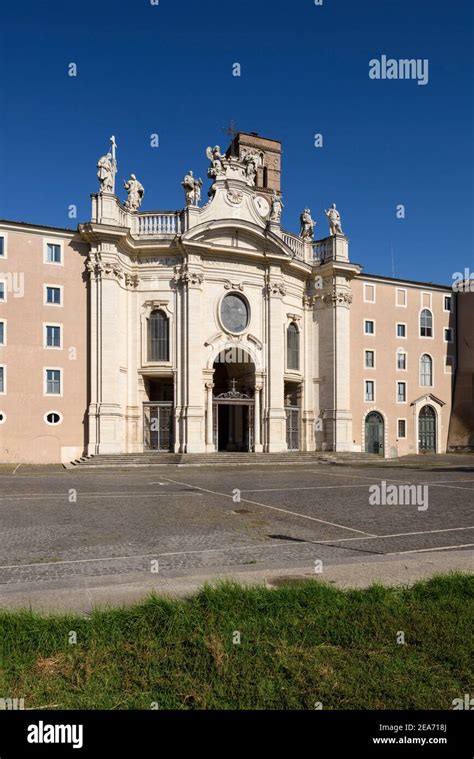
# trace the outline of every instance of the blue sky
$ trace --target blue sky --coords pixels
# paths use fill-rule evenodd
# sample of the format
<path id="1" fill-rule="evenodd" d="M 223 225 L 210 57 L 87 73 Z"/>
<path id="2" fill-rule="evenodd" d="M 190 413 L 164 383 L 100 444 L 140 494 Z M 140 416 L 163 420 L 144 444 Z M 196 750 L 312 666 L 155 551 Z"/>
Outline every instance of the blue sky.
<path id="1" fill-rule="evenodd" d="M 473 226 L 473 99 L 472 0 L 324 0 L 320 7 L 311 0 L 161 0 L 156 7 L 147 0 L 82 0 L 78 3 L 25 1 L 20 5 L 11 3 L 4 9 L 1 35 L 0 217 L 66 227 L 77 225 L 68 216 L 68 205 L 77 204 L 79 222 L 90 218 L 90 193 L 97 190 L 96 161 L 107 149 L 112 132 L 118 141 L 118 188 L 133 171 L 146 187 L 144 210 L 172 209 L 183 207 L 182 177 L 188 169 L 207 180 L 206 145 L 228 145 L 222 129 L 233 119 L 239 128 L 283 141 L 283 226 L 296 232 L 301 209 L 308 204 L 317 223 L 316 238 L 328 234 L 323 208 L 336 201 L 350 242 L 350 256 L 369 272 L 392 275 L 392 255 L 397 277 L 450 283 L 453 271 L 474 267 Z M 412 80 L 370 80 L 369 61 L 384 54 L 391 58 L 429 59 L 429 83 L 422 87 Z M 68 77 L 68 63 L 77 63 L 78 77 Z M 324 148 L 314 148 L 315 133 L 323 134 Z M 406 219 L 396 219 L 396 206 L 405 205 Z M 160 148 L 149 146 L 152 133 L 159 133 Z M 241 77 L 231 75 L 234 62 L 241 64 Z"/>

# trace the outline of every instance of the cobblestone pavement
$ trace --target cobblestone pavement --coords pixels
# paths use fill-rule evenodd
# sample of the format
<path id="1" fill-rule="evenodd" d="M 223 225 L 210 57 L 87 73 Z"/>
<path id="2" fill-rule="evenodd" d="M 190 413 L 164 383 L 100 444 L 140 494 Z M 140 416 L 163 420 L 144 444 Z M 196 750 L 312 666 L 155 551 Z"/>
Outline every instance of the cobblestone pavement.
<path id="1" fill-rule="evenodd" d="M 0 594 L 15 587 L 37 589 L 48 586 L 65 588 L 87 582 L 124 582 L 142 577 L 148 581 L 155 571 L 162 577 L 177 577 L 192 573 L 253 565 L 257 568 L 308 566 L 320 561 L 329 565 L 378 557 L 449 550 L 468 551 L 474 544 L 474 467 L 466 466 L 463 471 L 350 467 L 311 464 L 303 466 L 272 466 L 163 468 L 116 471 L 52 471 L 1 476 L 0 486 Z M 369 504 L 369 487 L 384 480 L 389 484 L 427 485 L 428 508 L 422 511 L 415 505 L 393 506 Z"/>

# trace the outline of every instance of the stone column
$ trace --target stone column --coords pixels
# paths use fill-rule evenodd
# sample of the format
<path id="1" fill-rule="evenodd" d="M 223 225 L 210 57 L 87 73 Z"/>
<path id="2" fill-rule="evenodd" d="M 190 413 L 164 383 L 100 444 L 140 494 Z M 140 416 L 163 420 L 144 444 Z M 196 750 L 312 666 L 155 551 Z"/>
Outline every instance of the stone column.
<path id="1" fill-rule="evenodd" d="M 212 392 L 214 385 L 212 382 L 207 382 L 205 385 L 207 394 L 206 405 L 207 410 L 206 421 L 206 452 L 214 452 L 215 448 L 213 438 L 213 394 Z"/>
<path id="2" fill-rule="evenodd" d="M 287 450 L 286 433 L 286 418 L 283 393 L 284 389 L 284 358 L 285 354 L 284 341 L 283 299 L 286 293 L 280 268 L 271 266 L 267 273 L 265 290 L 267 319 L 266 332 L 267 356 L 267 403 L 268 407 L 266 411 L 267 425 L 267 441 L 266 448 L 268 452 L 281 452 Z"/>
<path id="3" fill-rule="evenodd" d="M 260 393 L 262 389 L 260 385 L 255 385 L 254 402 L 254 448 L 255 452 L 262 452 L 263 448 L 261 441 L 260 431 L 261 427 L 260 412 Z"/>

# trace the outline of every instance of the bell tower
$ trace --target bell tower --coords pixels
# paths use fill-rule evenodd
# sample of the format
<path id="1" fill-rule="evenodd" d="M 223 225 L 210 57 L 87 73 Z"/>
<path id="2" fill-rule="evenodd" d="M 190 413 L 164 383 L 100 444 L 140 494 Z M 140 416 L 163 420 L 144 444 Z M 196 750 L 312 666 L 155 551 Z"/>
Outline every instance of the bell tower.
<path id="1" fill-rule="evenodd" d="M 262 137 L 255 132 L 248 133 L 238 132 L 233 139 L 231 144 L 228 149 L 226 155 L 241 158 L 248 152 L 257 152 L 261 155 L 262 162 L 260 166 L 257 170 L 256 183 L 256 190 L 270 201 L 274 191 L 281 193 L 281 142 L 279 141 Z"/>

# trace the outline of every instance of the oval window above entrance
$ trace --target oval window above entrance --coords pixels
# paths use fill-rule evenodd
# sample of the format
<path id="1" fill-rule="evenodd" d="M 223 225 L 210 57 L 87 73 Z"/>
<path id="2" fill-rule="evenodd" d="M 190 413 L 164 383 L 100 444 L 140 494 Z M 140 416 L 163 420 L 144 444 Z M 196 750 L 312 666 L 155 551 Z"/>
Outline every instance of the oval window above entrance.
<path id="1" fill-rule="evenodd" d="M 240 333 L 247 327 L 249 319 L 249 310 L 246 301 L 240 296 L 236 294 L 228 294 L 223 298 L 221 305 L 221 320 L 224 328 L 230 332 L 236 333 Z"/>

